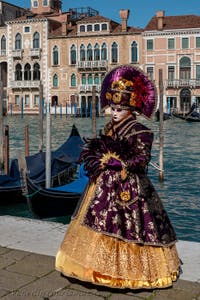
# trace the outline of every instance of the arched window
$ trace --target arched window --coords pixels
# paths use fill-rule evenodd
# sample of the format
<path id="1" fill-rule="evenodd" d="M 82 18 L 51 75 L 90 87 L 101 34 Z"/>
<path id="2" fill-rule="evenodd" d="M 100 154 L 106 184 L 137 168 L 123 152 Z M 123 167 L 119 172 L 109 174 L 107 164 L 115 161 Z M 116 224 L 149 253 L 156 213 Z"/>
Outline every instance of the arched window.
<path id="1" fill-rule="evenodd" d="M 111 50 L 111 63 L 117 63 L 118 61 L 118 46 L 116 42 L 115 41 L 112 45 Z"/>
<path id="2" fill-rule="evenodd" d="M 80 47 L 80 61 L 85 61 L 85 46 L 82 44 Z"/>
<path id="3" fill-rule="evenodd" d="M 33 80 L 40 80 L 40 65 L 37 63 L 35 63 L 33 67 Z"/>
<path id="4" fill-rule="evenodd" d="M 190 58 L 186 57 L 182 57 L 180 60 L 180 79 L 191 79 L 191 62 Z"/>
<path id="5" fill-rule="evenodd" d="M 53 76 L 53 87 L 58 87 L 58 76 L 59 75 L 55 74 Z"/>
<path id="6" fill-rule="evenodd" d="M 72 45 L 71 48 L 70 53 L 71 51 L 71 64 L 74 64 L 72 65 L 76 64 L 76 49 L 75 45 Z"/>
<path id="7" fill-rule="evenodd" d="M 81 81 L 83 85 L 86 85 L 86 75 L 84 74 L 82 74 Z"/>
<path id="8" fill-rule="evenodd" d="M 31 80 L 31 67 L 29 63 L 27 63 L 24 68 L 24 80 Z"/>
<path id="9" fill-rule="evenodd" d="M 6 50 L 6 39 L 4 35 L 3 35 L 1 39 L 1 50 Z"/>
<path id="10" fill-rule="evenodd" d="M 87 61 L 92 61 L 93 60 L 92 49 L 92 47 L 90 43 L 87 48 Z"/>
<path id="11" fill-rule="evenodd" d="M 138 51 L 137 44 L 134 40 L 134 42 L 132 42 L 131 47 L 131 63 L 137 63 L 138 61 Z"/>
<path id="12" fill-rule="evenodd" d="M 39 49 L 40 47 L 40 36 L 38 32 L 35 32 L 33 35 L 33 48 L 35 49 Z"/>
<path id="13" fill-rule="evenodd" d="M 58 53 L 58 47 L 56 46 L 54 46 L 53 51 L 53 65 L 58 65 L 59 56 Z"/>
<path id="14" fill-rule="evenodd" d="M 15 50 L 18 50 L 22 49 L 22 38 L 20 33 L 17 33 L 15 37 Z"/>
<path id="15" fill-rule="evenodd" d="M 107 47 L 106 43 L 103 43 L 102 47 L 101 48 L 101 59 L 103 60 L 107 60 Z"/>
<path id="16" fill-rule="evenodd" d="M 74 87 L 76 86 L 76 76 L 77 75 L 73 74 L 71 76 L 71 86 Z"/>
<path id="17" fill-rule="evenodd" d="M 96 43 L 94 47 L 94 60 L 96 61 L 100 60 L 100 54 L 99 45 Z"/>
<path id="18" fill-rule="evenodd" d="M 94 76 L 94 84 L 98 85 L 99 83 L 99 76 L 100 75 L 96 74 Z"/>
<path id="19" fill-rule="evenodd" d="M 89 74 L 88 77 L 88 84 L 91 85 L 93 84 L 93 81 L 92 74 Z"/>
<path id="20" fill-rule="evenodd" d="M 15 68 L 15 80 L 17 81 L 21 81 L 22 79 L 22 66 L 19 64 L 17 64 Z"/>

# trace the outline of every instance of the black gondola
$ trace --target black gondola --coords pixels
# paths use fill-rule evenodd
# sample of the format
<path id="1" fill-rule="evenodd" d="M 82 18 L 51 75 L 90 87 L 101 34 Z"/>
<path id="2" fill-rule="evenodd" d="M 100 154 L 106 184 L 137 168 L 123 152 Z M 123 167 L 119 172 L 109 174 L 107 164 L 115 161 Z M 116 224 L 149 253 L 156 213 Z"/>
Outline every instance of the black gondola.
<path id="1" fill-rule="evenodd" d="M 86 187 L 88 182 L 88 178 L 84 172 L 84 168 L 82 165 L 80 168 L 78 177 L 68 184 L 51 188 L 45 188 L 40 185 L 35 183 L 27 177 L 27 190 L 28 188 L 27 202 L 30 210 L 34 217 L 42 219 L 45 218 L 59 217 L 73 214 L 80 198 L 84 191 Z"/>

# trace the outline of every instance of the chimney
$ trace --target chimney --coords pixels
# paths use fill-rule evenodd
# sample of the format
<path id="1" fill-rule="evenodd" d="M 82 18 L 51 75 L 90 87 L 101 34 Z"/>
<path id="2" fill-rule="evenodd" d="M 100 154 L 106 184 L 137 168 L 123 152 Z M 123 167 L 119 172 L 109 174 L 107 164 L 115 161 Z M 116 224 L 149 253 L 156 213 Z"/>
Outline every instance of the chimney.
<path id="1" fill-rule="evenodd" d="M 62 36 L 66 36 L 67 34 L 67 27 L 68 27 L 66 22 L 62 22 Z"/>
<path id="2" fill-rule="evenodd" d="M 163 22 L 165 14 L 165 12 L 163 11 L 157 11 L 156 15 L 157 19 L 157 29 L 159 30 L 163 30 Z"/>
<path id="3" fill-rule="evenodd" d="M 120 12 L 120 17 L 122 21 L 122 31 L 126 32 L 127 30 L 127 21 L 129 17 L 129 12 L 131 12 L 127 9 L 121 9 Z"/>

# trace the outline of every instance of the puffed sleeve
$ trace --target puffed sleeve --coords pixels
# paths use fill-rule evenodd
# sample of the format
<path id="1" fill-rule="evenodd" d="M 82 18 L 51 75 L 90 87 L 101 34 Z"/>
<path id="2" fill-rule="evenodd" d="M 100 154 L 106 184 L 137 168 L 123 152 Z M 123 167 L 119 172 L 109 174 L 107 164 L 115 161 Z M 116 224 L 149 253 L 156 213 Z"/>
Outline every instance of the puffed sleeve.
<path id="1" fill-rule="evenodd" d="M 125 161 L 125 163 L 127 170 L 137 172 L 144 171 L 151 159 L 151 151 L 153 139 L 153 133 L 149 130 L 141 130 L 141 131 L 137 133 L 129 138 L 129 144 L 132 149 L 131 149 L 129 158 Z"/>

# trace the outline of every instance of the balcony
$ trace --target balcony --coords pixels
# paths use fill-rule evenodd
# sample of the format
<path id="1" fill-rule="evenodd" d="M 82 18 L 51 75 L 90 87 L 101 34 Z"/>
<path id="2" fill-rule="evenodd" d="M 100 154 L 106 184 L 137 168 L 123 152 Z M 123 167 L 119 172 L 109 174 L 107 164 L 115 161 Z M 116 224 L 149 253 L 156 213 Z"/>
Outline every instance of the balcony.
<path id="1" fill-rule="evenodd" d="M 105 60 L 100 60 L 102 61 L 79 61 L 78 64 L 78 69 L 81 70 L 107 70 L 108 64 L 109 63 Z"/>
<path id="2" fill-rule="evenodd" d="M 35 48 L 33 49 L 34 48 L 30 49 L 30 56 L 34 58 L 40 58 L 41 54 L 41 49 L 39 48 Z"/>
<path id="3" fill-rule="evenodd" d="M 6 56 L 7 54 L 7 53 L 6 49 L 1 49 L 0 52 L 0 57 Z"/>
<path id="4" fill-rule="evenodd" d="M 23 55 L 23 50 L 21 49 L 14 49 L 16 50 L 12 50 L 12 57 L 15 58 L 21 59 Z"/>
<path id="5" fill-rule="evenodd" d="M 90 92 L 91 94 L 93 85 L 79 85 L 78 90 L 80 93 L 85 93 Z M 96 93 L 97 92 L 99 93 L 101 89 L 101 85 L 95 85 L 96 89 Z"/>
<path id="6" fill-rule="evenodd" d="M 177 89 L 180 88 L 199 88 L 200 86 L 200 79 L 176 79 L 172 80 L 166 80 L 166 88 L 170 89 L 171 88 Z"/>
<path id="7" fill-rule="evenodd" d="M 40 80 L 32 80 L 28 81 L 11 81 L 10 84 L 10 88 L 15 89 L 35 89 L 40 87 Z"/>

